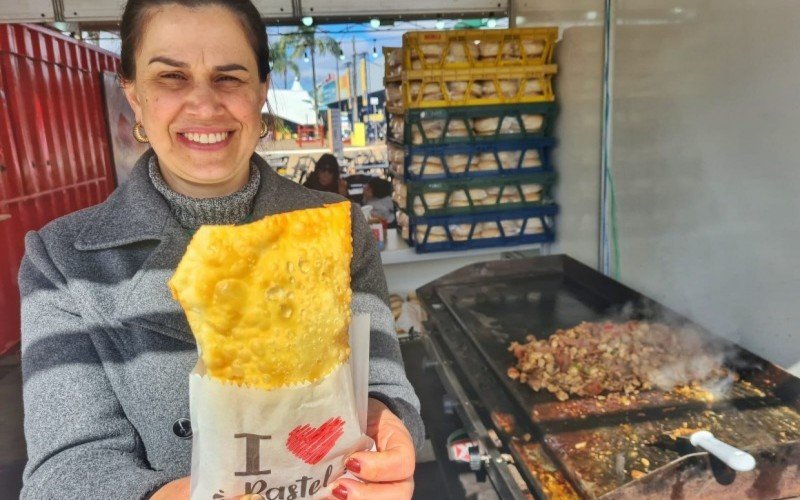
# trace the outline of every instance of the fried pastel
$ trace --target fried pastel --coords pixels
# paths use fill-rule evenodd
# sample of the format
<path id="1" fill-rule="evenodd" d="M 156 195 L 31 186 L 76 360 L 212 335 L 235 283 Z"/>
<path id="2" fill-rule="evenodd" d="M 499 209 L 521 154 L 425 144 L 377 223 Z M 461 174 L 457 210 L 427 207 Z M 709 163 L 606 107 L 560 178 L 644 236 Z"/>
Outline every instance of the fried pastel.
<path id="1" fill-rule="evenodd" d="M 347 360 L 349 355 L 348 330 L 350 319 L 350 265 L 352 256 L 351 213 L 350 203 L 346 201 L 322 207 L 272 215 L 246 225 L 202 226 L 193 237 L 169 284 L 173 295 L 183 308 L 198 343 L 208 374 L 217 379 L 247 386 L 269 389 L 319 380 Z"/>

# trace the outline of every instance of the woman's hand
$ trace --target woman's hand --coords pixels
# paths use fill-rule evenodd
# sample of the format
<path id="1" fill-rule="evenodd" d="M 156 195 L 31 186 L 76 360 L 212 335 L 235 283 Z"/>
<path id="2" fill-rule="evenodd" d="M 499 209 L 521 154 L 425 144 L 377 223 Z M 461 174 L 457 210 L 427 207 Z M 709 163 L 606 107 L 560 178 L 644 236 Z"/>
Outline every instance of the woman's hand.
<path id="1" fill-rule="evenodd" d="M 163 486 L 150 497 L 150 500 L 188 500 L 190 492 L 190 477 L 188 476 L 170 482 Z"/>
<path id="2" fill-rule="evenodd" d="M 340 500 L 381 499 L 389 500 L 400 499 L 404 500 L 411 499 L 414 487 L 413 477 L 415 466 L 415 453 L 412 439 L 403 422 L 378 400 L 368 399 L 368 414 L 367 433 L 376 443 L 377 452 L 364 451 L 352 454 L 346 462 L 347 469 L 365 483 L 360 483 L 354 480 L 344 479 L 337 482 L 331 494 Z"/>
<path id="3" fill-rule="evenodd" d="M 347 197 L 348 195 L 348 187 L 347 182 L 343 179 L 339 179 L 338 187 L 338 191 L 340 195 Z"/>

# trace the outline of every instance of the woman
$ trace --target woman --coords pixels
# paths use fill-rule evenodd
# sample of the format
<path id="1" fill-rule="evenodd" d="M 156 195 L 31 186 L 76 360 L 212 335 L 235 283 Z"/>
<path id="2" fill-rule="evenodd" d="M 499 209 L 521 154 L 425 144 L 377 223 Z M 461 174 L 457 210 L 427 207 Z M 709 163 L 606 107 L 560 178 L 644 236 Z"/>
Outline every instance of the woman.
<path id="1" fill-rule="evenodd" d="M 130 0 L 121 22 L 123 88 L 138 120 L 133 135 L 153 147 L 135 165 L 130 179 L 103 203 L 57 220 L 26 236 L 26 253 L 20 272 L 25 423 L 29 461 L 25 470 L 22 498 L 126 498 L 185 499 L 188 495 L 191 451 L 188 376 L 197 359 L 196 345 L 181 308 L 171 297 L 166 284 L 185 249 L 191 234 L 202 224 L 227 224 L 259 219 L 268 214 L 318 206 L 342 199 L 336 195 L 311 191 L 275 174 L 253 150 L 267 128 L 259 115 L 267 94 L 269 65 L 266 34 L 256 10 L 248 0 Z M 418 401 L 404 374 L 377 250 L 360 212 L 353 214 L 352 308 L 372 314 L 368 432 L 376 440 L 377 452 L 357 452 L 347 459 L 347 468 L 365 482 L 340 479 L 334 491 L 336 498 L 410 498 L 413 488 L 414 446 L 423 438 Z"/>
<path id="2" fill-rule="evenodd" d="M 345 197 L 348 195 L 346 182 L 340 178 L 340 171 L 337 159 L 331 154 L 325 153 L 317 160 L 314 170 L 309 176 L 303 186 L 316 190 L 337 193 Z"/>
<path id="3" fill-rule="evenodd" d="M 372 178 L 364 188 L 363 195 L 363 199 L 364 205 L 373 207 L 371 215 L 384 221 L 391 225 L 395 220 L 395 213 L 394 204 L 391 196 L 392 192 L 392 186 L 390 182 L 386 180 L 378 178 Z"/>

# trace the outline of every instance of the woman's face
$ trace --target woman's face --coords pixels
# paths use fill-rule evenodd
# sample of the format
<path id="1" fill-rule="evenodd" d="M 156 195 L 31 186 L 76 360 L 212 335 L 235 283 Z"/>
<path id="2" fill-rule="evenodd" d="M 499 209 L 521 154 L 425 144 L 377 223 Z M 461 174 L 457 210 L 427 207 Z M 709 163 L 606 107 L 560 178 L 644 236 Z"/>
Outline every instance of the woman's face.
<path id="1" fill-rule="evenodd" d="M 371 187 L 369 185 L 365 185 L 363 188 L 362 198 L 366 203 L 366 201 L 370 201 L 373 199 L 373 195 Z"/>
<path id="2" fill-rule="evenodd" d="M 334 176 L 330 169 L 326 167 L 321 169 L 318 174 L 318 178 L 321 185 L 325 186 L 329 186 L 332 184 Z"/>
<path id="3" fill-rule="evenodd" d="M 266 98 L 268 84 L 260 82 L 256 58 L 241 22 L 231 11 L 219 6 L 188 8 L 177 5 L 169 5 L 153 9 L 149 14 L 135 58 L 136 74 L 134 81 L 125 83 L 125 93 L 157 156 L 166 181 L 175 190 L 189 196 L 204 198 L 231 194 L 245 185 L 249 177 L 249 160 L 258 142 L 261 129 L 261 110 Z"/>

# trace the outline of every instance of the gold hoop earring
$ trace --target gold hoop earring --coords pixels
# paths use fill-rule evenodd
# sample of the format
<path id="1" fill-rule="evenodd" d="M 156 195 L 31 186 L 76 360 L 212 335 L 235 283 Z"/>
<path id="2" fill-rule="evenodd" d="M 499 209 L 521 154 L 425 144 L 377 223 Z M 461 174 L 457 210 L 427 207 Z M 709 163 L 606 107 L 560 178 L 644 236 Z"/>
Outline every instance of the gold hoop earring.
<path id="1" fill-rule="evenodd" d="M 142 124 L 138 121 L 133 128 L 133 136 L 137 142 L 142 143 L 149 143 L 149 140 L 146 135 L 143 134 L 142 129 Z"/>
<path id="2" fill-rule="evenodd" d="M 268 125 L 264 119 L 262 119 L 261 123 L 261 127 L 260 138 L 262 138 L 266 137 L 269 131 Z"/>

